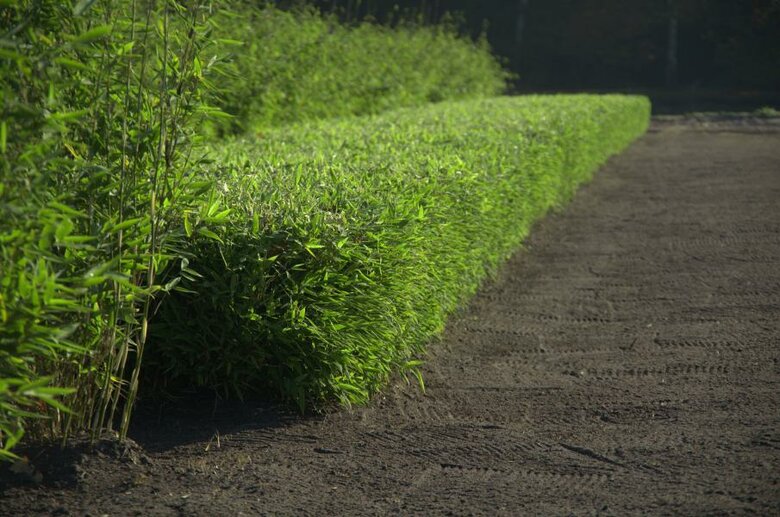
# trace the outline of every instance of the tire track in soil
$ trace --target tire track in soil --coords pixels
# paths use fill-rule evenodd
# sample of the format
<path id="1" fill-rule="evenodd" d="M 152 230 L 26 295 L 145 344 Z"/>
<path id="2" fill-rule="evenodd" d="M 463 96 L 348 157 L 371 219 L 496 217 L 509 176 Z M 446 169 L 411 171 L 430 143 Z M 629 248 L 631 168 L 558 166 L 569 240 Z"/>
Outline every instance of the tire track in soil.
<path id="1" fill-rule="evenodd" d="M 565 210 L 536 225 L 525 246 L 448 326 L 441 341 L 432 345 L 425 369 L 426 393 L 400 380 L 366 407 L 302 420 L 261 404 L 196 419 L 165 415 L 137 424 L 136 436 L 148 447 L 149 464 L 136 465 L 110 458 L 91 457 L 78 483 L 61 487 L 11 488 L 0 492 L 0 506 L 14 514 L 98 514 L 225 515 L 421 514 L 494 515 L 595 513 L 636 514 L 780 513 L 780 173 L 780 124 L 748 127 L 720 122 L 716 129 L 664 120 L 623 154 L 611 160 Z"/>

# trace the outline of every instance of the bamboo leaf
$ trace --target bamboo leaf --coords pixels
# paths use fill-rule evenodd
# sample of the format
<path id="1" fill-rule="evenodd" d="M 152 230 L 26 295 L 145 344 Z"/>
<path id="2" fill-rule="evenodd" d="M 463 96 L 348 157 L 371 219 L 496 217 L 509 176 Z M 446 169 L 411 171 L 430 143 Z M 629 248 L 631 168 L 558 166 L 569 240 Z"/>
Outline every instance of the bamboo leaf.
<path id="1" fill-rule="evenodd" d="M 102 25 L 93 28 L 72 38 L 70 43 L 77 44 L 84 44 L 104 38 L 112 32 L 112 25 Z"/>
<path id="2" fill-rule="evenodd" d="M 57 64 L 73 69 L 87 71 L 91 70 L 89 66 L 79 61 L 72 59 L 64 57 L 57 57 L 53 61 Z"/>
<path id="3" fill-rule="evenodd" d="M 146 217 L 139 217 L 135 218 L 128 219 L 110 228 L 109 233 L 116 233 L 120 231 L 131 227 L 146 219 Z"/>
<path id="4" fill-rule="evenodd" d="M 189 219 L 189 214 L 185 212 L 183 220 L 185 231 L 186 234 L 188 238 L 192 236 L 193 231 L 192 230 L 192 226 Z"/>
<path id="5" fill-rule="evenodd" d="M 83 217 L 87 216 L 84 213 L 64 204 L 57 201 L 50 201 L 48 204 L 49 207 L 55 208 L 64 214 L 69 215 L 75 217 Z"/>
<path id="6" fill-rule="evenodd" d="M 211 222 L 214 222 L 219 223 L 224 221 L 228 216 L 231 212 L 231 209 L 227 209 L 215 214 L 210 218 Z"/>
<path id="7" fill-rule="evenodd" d="M 120 56 L 124 55 L 130 52 L 134 47 L 135 42 L 134 41 L 130 41 L 130 42 L 124 44 L 120 47 L 117 49 L 116 53 L 119 57 Z"/>
<path id="8" fill-rule="evenodd" d="M 90 109 L 84 109 L 80 110 L 66 112 L 62 112 L 54 113 L 50 114 L 48 118 L 52 120 L 61 121 L 65 122 L 77 120 L 85 116 L 90 113 Z"/>
<path id="9" fill-rule="evenodd" d="M 76 16 L 80 16 L 90 9 L 93 4 L 94 4 L 96 0 L 81 0 L 73 7 L 73 14 Z"/>
<path id="10" fill-rule="evenodd" d="M 208 238 L 219 242 L 224 244 L 221 238 L 214 232 L 206 227 L 201 227 L 196 230 L 198 234 L 202 235 Z"/>
<path id="11" fill-rule="evenodd" d="M 18 61 L 25 59 L 23 55 L 8 49 L 0 47 L 0 58 Z"/>

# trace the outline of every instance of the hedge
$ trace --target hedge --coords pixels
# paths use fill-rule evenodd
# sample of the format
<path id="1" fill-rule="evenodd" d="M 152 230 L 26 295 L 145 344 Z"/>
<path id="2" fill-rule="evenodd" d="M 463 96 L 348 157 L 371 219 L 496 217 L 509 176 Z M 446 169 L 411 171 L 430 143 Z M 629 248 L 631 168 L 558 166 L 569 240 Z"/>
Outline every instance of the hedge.
<path id="1" fill-rule="evenodd" d="M 609 156 L 619 152 L 647 129 L 651 107 L 647 98 L 634 96 L 559 95 L 518 97 L 442 103 L 414 110 L 400 110 L 373 117 L 304 124 L 214 146 L 211 171 L 230 210 L 226 223 L 208 238 L 193 232 L 189 242 L 190 268 L 203 276 L 183 278 L 180 291 L 164 302 L 152 328 L 151 375 L 170 386 L 200 386 L 236 394 L 269 390 L 306 408 L 337 400 L 344 404 L 362 403 L 382 387 L 394 371 L 417 373 L 427 343 L 442 330 L 448 315 L 471 296 L 488 274 L 520 246 L 533 223 L 551 209 L 562 206 Z"/>
<path id="2" fill-rule="evenodd" d="M 340 24 L 334 17 L 320 14 L 313 7 L 284 11 L 272 7 L 254 8 L 244 5 L 231 12 L 222 12 L 213 20 L 215 40 L 236 43 L 225 78 L 214 83 L 221 88 L 221 96 L 213 102 L 235 117 L 223 129 L 260 131 L 276 125 L 340 116 L 374 114 L 392 109 L 421 105 L 432 102 L 490 96 L 502 93 L 509 75 L 491 53 L 485 38 L 475 42 L 459 35 L 454 25 L 421 26 L 408 22 L 389 27 L 367 22 L 354 26 Z"/>

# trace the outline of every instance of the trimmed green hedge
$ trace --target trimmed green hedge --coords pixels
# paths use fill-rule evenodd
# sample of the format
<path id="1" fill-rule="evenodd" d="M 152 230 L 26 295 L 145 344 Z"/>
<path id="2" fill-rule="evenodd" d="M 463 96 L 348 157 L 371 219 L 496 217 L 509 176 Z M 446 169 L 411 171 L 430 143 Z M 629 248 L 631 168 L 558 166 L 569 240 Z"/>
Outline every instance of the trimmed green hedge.
<path id="1" fill-rule="evenodd" d="M 370 118 L 316 123 L 268 133 L 264 138 L 238 140 L 215 147 L 216 165 L 212 169 L 231 211 L 226 225 L 215 230 L 223 244 L 192 234 L 190 267 L 204 276 L 180 284 L 193 293 L 178 293 L 165 301 L 155 321 L 152 365 L 158 377 L 176 384 L 206 386 L 234 393 L 270 389 L 302 406 L 336 399 L 344 403 L 362 403 L 380 388 L 394 370 L 415 372 L 426 343 L 442 330 L 447 315 L 473 294 L 486 275 L 518 248 L 533 222 L 551 208 L 561 206 L 607 157 L 620 151 L 647 128 L 650 104 L 644 97 L 575 95 L 514 97 L 440 104 L 413 110 L 401 110 Z"/>

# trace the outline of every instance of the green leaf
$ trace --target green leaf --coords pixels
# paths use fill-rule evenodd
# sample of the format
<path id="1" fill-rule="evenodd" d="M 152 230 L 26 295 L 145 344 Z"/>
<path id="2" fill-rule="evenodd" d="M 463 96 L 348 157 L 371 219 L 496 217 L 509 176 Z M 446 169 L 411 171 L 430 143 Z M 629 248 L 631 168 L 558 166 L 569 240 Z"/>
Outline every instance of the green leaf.
<path id="1" fill-rule="evenodd" d="M 217 210 L 219 209 L 220 205 L 220 200 L 215 200 L 209 207 L 207 211 L 207 215 L 209 218 L 213 217 Z"/>
<path id="2" fill-rule="evenodd" d="M 217 223 L 224 221 L 231 212 L 231 209 L 226 209 L 212 216 L 211 220 L 214 222 L 219 222 Z"/>
<path id="3" fill-rule="evenodd" d="M 18 440 L 12 442 L 9 438 L 4 445 L 4 449 L 0 449 L 0 461 L 7 461 L 20 460 L 21 458 L 17 455 L 13 454 L 10 450 L 18 441 Z M 0 6 L 5 1 L 10 1 L 8 0 L 0 0 Z"/>
<path id="4" fill-rule="evenodd" d="M 167 292 L 171 292 L 180 282 L 181 281 L 181 277 L 177 277 L 172 280 L 164 285 L 163 290 L 163 291 Z"/>
<path id="5" fill-rule="evenodd" d="M 110 233 L 115 233 L 122 230 L 126 229 L 144 220 L 146 217 L 139 217 L 137 218 L 132 218 L 124 221 L 116 225 L 110 229 Z"/>
<path id="6" fill-rule="evenodd" d="M 359 387 L 353 384 L 345 382 L 337 382 L 336 385 L 339 388 L 346 391 L 361 396 L 359 397 L 364 397 L 365 395 L 364 391 Z"/>
<path id="7" fill-rule="evenodd" d="M 68 215 L 76 217 L 84 217 L 85 214 L 70 207 L 62 203 L 55 201 L 50 201 L 48 204 L 49 207 L 56 208 L 61 212 Z"/>
<path id="8" fill-rule="evenodd" d="M 82 44 L 90 42 L 104 38 L 112 32 L 112 25 L 102 25 L 93 28 L 77 36 L 71 40 L 72 43 L 77 44 Z"/>
<path id="9" fill-rule="evenodd" d="M 94 4 L 96 0 L 80 0 L 73 9 L 73 13 L 75 16 L 79 16 L 85 13 Z"/>
<path id="10" fill-rule="evenodd" d="M 54 59 L 54 63 L 61 65 L 67 68 L 89 71 L 90 67 L 83 63 L 69 58 L 63 57 L 59 57 Z"/>
<path id="11" fill-rule="evenodd" d="M 74 228 L 74 224 L 68 219 L 63 219 L 57 226 L 55 232 L 55 237 L 57 241 L 61 241 L 71 233 Z"/>
<path id="12" fill-rule="evenodd" d="M 229 120 L 235 118 L 235 116 L 225 112 L 218 108 L 210 106 L 202 105 L 197 108 L 198 112 L 203 114 L 210 118 L 220 119 L 224 119 Z"/>
<path id="13" fill-rule="evenodd" d="M 23 60 L 24 56 L 18 53 L 4 48 L 0 48 L 0 58 L 13 60 L 16 61 Z"/>
<path id="14" fill-rule="evenodd" d="M 187 237 L 191 237 L 193 232 L 192 231 L 192 227 L 187 213 L 185 213 L 184 216 L 183 220 L 185 231 Z"/>
<path id="15" fill-rule="evenodd" d="M 130 41 L 130 42 L 124 44 L 116 50 L 116 52 L 117 56 L 121 56 L 126 54 L 131 51 L 134 47 L 134 41 Z"/>
<path id="16" fill-rule="evenodd" d="M 224 243 L 220 237 L 214 232 L 206 227 L 201 227 L 196 230 L 200 235 L 201 235 L 224 244 Z"/>
<path id="17" fill-rule="evenodd" d="M 69 112 L 52 113 L 49 117 L 51 120 L 62 121 L 71 121 L 76 120 L 88 114 L 91 111 L 87 109 L 83 109 Z"/>
<path id="18" fill-rule="evenodd" d="M 420 388 L 423 393 L 425 393 L 425 385 L 423 377 L 422 378 L 422 374 L 419 369 L 415 369 L 413 370 L 412 371 L 413 375 L 415 376 L 418 382 Z"/>

